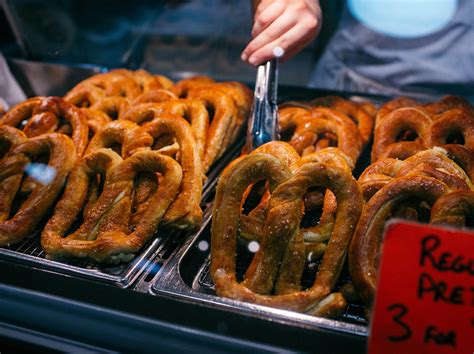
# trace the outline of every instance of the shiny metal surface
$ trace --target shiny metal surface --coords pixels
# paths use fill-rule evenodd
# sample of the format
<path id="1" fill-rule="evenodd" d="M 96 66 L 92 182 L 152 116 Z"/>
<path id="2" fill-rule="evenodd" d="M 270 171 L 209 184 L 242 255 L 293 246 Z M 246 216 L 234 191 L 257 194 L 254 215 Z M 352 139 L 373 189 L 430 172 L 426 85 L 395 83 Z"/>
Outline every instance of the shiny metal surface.
<path id="1" fill-rule="evenodd" d="M 279 140 L 278 117 L 278 108 L 277 104 L 278 92 L 278 58 L 275 58 L 258 67 L 255 87 L 254 98 L 250 118 L 248 125 L 246 148 L 249 152 L 261 145 L 274 140 Z"/>
<path id="2" fill-rule="evenodd" d="M 233 300 L 216 296 L 212 288 L 202 283 L 202 279 L 206 277 L 209 261 L 209 248 L 204 250 L 203 242 L 210 242 L 209 228 L 212 214 L 212 204 L 209 203 L 205 214 L 204 225 L 195 236 L 187 239 L 183 246 L 174 254 L 164 264 L 156 276 L 150 283 L 149 291 L 153 294 L 167 297 L 176 298 L 197 304 L 226 310 L 232 312 L 243 313 L 251 317 L 255 317 L 286 324 L 297 327 L 326 329 L 359 336 L 365 336 L 369 333 L 366 323 L 360 316 L 348 313 L 340 320 L 325 319 L 289 311 L 272 308 Z M 194 275 L 189 273 L 195 271 Z"/>

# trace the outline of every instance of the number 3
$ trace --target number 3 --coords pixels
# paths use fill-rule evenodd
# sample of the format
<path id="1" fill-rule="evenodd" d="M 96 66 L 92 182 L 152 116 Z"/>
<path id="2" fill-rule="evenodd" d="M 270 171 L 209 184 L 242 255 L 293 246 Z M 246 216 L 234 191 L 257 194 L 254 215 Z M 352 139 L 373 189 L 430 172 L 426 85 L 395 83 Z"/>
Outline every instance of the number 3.
<path id="1" fill-rule="evenodd" d="M 387 310 L 391 312 L 396 311 L 395 315 L 392 318 L 392 320 L 403 328 L 404 332 L 402 335 L 396 336 L 388 336 L 388 339 L 393 342 L 397 342 L 409 339 L 411 337 L 412 333 L 412 332 L 408 325 L 402 321 L 402 317 L 403 317 L 408 313 L 408 309 L 405 305 L 401 304 L 393 304 L 389 306 L 388 305 Z"/>

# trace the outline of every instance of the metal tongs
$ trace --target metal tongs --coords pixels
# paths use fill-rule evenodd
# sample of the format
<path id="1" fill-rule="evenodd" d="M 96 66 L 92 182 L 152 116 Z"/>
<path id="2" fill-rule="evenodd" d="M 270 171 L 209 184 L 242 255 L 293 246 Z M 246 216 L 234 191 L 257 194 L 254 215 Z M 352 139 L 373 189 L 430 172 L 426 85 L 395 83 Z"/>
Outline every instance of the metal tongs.
<path id="1" fill-rule="evenodd" d="M 277 95 L 278 79 L 278 58 L 275 58 L 258 67 L 255 87 L 254 98 L 247 132 L 246 145 L 247 152 L 250 152 L 259 146 L 273 140 L 279 140 L 278 117 Z"/>

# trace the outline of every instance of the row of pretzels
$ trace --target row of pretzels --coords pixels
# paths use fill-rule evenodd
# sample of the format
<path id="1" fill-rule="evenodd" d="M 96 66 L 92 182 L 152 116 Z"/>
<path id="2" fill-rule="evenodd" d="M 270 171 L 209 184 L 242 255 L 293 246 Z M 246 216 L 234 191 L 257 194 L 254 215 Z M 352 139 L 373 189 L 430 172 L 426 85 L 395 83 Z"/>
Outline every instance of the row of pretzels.
<path id="1" fill-rule="evenodd" d="M 369 311 L 373 303 L 383 231 L 386 221 L 394 217 L 457 227 L 473 227 L 474 213 L 474 109 L 469 103 L 458 97 L 447 96 L 435 103 L 421 104 L 405 97 L 388 102 L 378 110 L 368 102 L 353 102 L 337 97 L 326 97 L 307 102 L 288 102 L 280 107 L 280 124 L 283 141 L 268 143 L 232 162 L 223 172 L 218 184 L 213 213 L 211 255 L 211 274 L 219 296 L 318 316 L 337 317 L 344 313 L 348 300 L 363 302 Z M 259 246 L 241 282 L 236 272 L 237 239 L 246 242 L 258 242 Z M 352 172 L 363 149 L 373 137 L 372 162 L 356 181 Z M 314 282 L 309 286 L 302 286 L 302 277 L 308 263 L 320 262 Z M 334 289 L 347 261 L 352 281 Z M 318 224 L 309 226 L 301 222 L 308 214 L 321 214 Z M 261 180 L 266 181 L 263 189 Z"/>
<path id="2" fill-rule="evenodd" d="M 206 173 L 212 165 L 238 137 L 249 113 L 252 96 L 250 90 L 240 83 L 232 82 L 218 83 L 207 77 L 195 77 L 174 83 L 162 76 L 156 76 L 144 71 L 115 70 L 110 72 L 96 75 L 81 82 L 63 97 L 34 97 L 12 108 L 0 120 L 0 246 L 18 243 L 41 227 L 41 244 L 48 257 L 55 259 L 70 258 L 85 258 L 100 262 L 117 262 L 129 260 L 155 233 L 158 226 L 179 229 L 192 229 L 199 226 L 202 218 L 201 201 L 202 188 Z M 47 223 L 41 226 L 46 217 Z"/>

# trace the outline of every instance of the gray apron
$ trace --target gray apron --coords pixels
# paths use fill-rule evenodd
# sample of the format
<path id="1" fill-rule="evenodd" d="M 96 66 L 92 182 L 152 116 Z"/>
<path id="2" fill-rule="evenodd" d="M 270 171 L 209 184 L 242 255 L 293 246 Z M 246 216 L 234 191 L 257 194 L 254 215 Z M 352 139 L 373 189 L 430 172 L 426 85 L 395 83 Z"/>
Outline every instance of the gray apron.
<path id="1" fill-rule="evenodd" d="M 362 24 L 350 13 L 348 6 L 344 6 L 342 17 L 337 30 L 317 64 L 308 85 L 312 87 L 358 92 L 393 95 L 410 94 L 415 96 L 449 94 L 461 95 L 474 100 L 474 0 L 459 0 L 456 13 L 448 24 L 433 34 L 415 38 L 398 38 L 378 33 Z"/>

